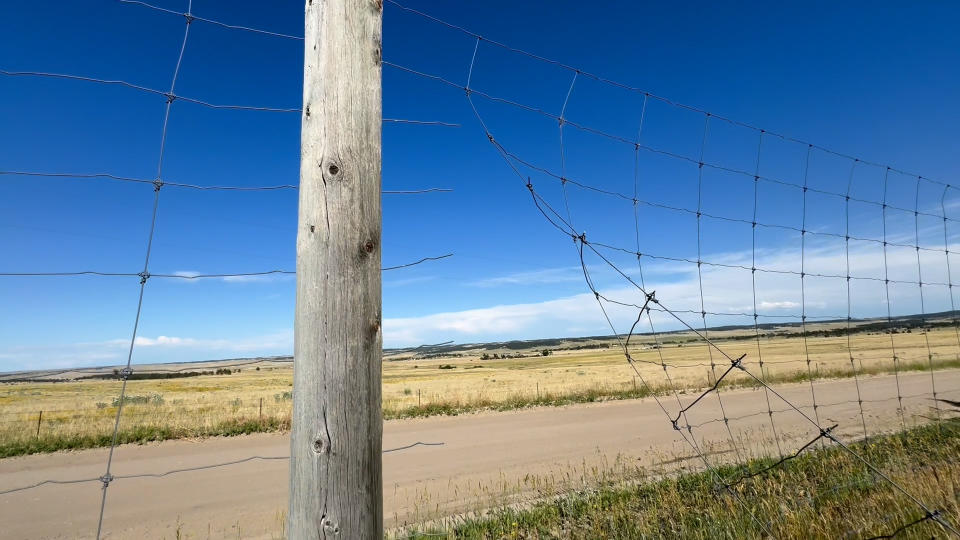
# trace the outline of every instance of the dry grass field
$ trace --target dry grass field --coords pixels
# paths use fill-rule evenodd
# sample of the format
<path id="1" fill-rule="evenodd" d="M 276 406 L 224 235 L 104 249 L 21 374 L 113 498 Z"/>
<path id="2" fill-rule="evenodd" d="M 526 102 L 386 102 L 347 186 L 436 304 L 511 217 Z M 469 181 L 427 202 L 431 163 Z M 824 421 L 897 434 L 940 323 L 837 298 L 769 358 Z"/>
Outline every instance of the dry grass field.
<path id="1" fill-rule="evenodd" d="M 479 409 L 503 409 L 644 396 L 649 393 L 627 364 L 616 339 L 559 341 L 551 346 L 463 346 L 438 354 L 386 353 L 383 370 L 383 405 L 385 418 L 461 413 Z M 292 368 L 289 363 L 268 362 L 240 366 L 231 374 L 129 381 L 120 424 L 121 443 L 287 429 L 291 406 Z M 849 334 L 849 347 L 844 322 L 808 326 L 808 338 L 799 337 L 796 326 L 764 327 L 758 344 L 751 328 L 711 332 L 711 339 L 733 359 L 745 353 L 745 367 L 760 375 L 759 358 L 764 359 L 763 375 L 769 382 L 793 382 L 798 380 L 852 376 L 854 367 L 860 376 L 894 371 L 891 336 L 901 370 L 913 370 L 959 366 L 960 341 L 954 327 L 931 325 L 926 329 L 902 327 L 892 334 L 866 325 Z M 108 445 L 118 405 L 118 380 L 62 380 L 54 382 L 21 382 L 0 384 L 0 456 Z M 656 391 L 668 391 L 672 385 L 682 392 L 709 387 L 730 362 L 691 333 L 675 333 L 662 336 L 658 347 L 651 336 L 634 336 L 629 347 L 643 379 Z M 723 382 L 728 385 L 749 384 L 745 375 L 735 370 Z M 661 360 L 671 366 L 669 383 L 660 364 Z M 718 367 L 710 369 L 711 357 Z"/>
<path id="2" fill-rule="evenodd" d="M 390 538 L 410 540 L 446 539 L 635 538 L 906 538 L 949 538 L 951 533 L 918 507 L 916 503 L 842 449 L 832 446 L 812 449 L 777 467 L 775 458 L 757 458 L 740 465 L 720 466 L 715 473 L 726 478 L 744 478 L 728 492 L 718 491 L 715 477 L 706 471 L 663 474 L 617 464 L 597 470 L 575 472 L 559 490 L 551 484 L 545 487 L 552 495 L 530 504 L 510 505 L 453 519 L 398 529 Z M 953 420 L 937 425 L 920 426 L 853 444 L 853 450 L 914 496 L 937 509 L 937 518 L 951 524 L 960 510 L 960 498 L 957 494 L 960 467 L 956 457 L 960 447 L 960 421 Z"/>

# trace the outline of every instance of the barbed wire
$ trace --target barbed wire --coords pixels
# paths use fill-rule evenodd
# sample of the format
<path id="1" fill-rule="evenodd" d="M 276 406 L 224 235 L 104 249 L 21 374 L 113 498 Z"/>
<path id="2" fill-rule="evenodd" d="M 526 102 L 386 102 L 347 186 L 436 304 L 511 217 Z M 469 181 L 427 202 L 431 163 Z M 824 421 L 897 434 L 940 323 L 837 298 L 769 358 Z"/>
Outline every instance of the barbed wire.
<path id="1" fill-rule="evenodd" d="M 769 534 L 768 526 L 758 520 L 735 491 L 730 489 L 733 484 L 725 481 L 706 457 L 693 434 L 693 426 L 686 420 L 686 413 L 702 401 L 703 397 L 716 392 L 723 416 L 721 420 L 729 427 L 729 420 L 720 397 L 721 382 L 731 373 L 739 370 L 762 389 L 767 397 L 767 411 L 756 414 L 769 414 L 779 450 L 779 442 L 773 422 L 774 412 L 770 403 L 770 394 L 775 396 L 789 406 L 781 412 L 798 413 L 820 433 L 794 453 L 786 456 L 780 451 L 780 462 L 739 479 L 736 483 L 762 474 L 794 458 L 818 442 L 832 442 L 860 461 L 873 473 L 888 483 L 924 510 L 924 516 L 895 529 L 887 535 L 875 538 L 892 538 L 913 526 L 931 520 L 955 534 L 960 534 L 942 515 L 940 510 L 933 510 L 859 455 L 831 432 L 836 426 L 822 428 L 817 409 L 844 404 L 844 402 L 817 404 L 811 362 L 806 342 L 806 320 L 813 317 L 806 314 L 806 301 L 804 297 L 800 317 L 813 408 L 813 419 L 766 382 L 768 376 L 764 374 L 759 317 L 788 318 L 790 315 L 758 314 L 756 272 L 800 275 L 801 290 L 806 277 L 825 277 L 846 280 L 847 316 L 836 318 L 846 323 L 847 350 L 857 390 L 857 401 L 847 400 L 846 404 L 858 403 L 865 437 L 867 433 L 862 404 L 871 400 L 861 399 L 858 372 L 850 343 L 852 317 L 850 280 L 882 282 L 886 288 L 887 322 L 897 389 L 898 411 L 903 422 L 903 399 L 928 395 L 902 396 L 899 381 L 899 360 L 893 339 L 889 284 L 916 285 L 920 291 L 920 326 L 927 348 L 932 394 L 938 419 L 941 413 L 934 374 L 933 353 L 926 328 L 923 285 L 946 287 L 950 292 L 951 314 L 960 347 L 960 332 L 952 293 L 952 279 L 949 270 L 951 254 L 947 222 L 960 220 L 947 217 L 943 200 L 952 185 L 916 175 L 917 193 L 914 209 L 887 204 L 887 176 L 891 172 L 908 174 L 884 165 L 860 159 L 668 100 L 622 83 L 618 83 L 565 64 L 491 40 L 463 28 L 403 5 L 394 0 L 386 0 L 401 9 L 456 30 L 476 39 L 466 86 L 386 61 L 384 64 L 410 73 L 442 82 L 464 91 L 475 115 L 498 153 L 523 181 L 524 177 L 515 165 L 535 170 L 560 180 L 564 204 L 566 206 L 567 219 L 558 213 L 535 191 L 528 176 L 525 183 L 536 207 L 553 226 L 572 239 L 580 258 L 584 279 L 623 350 L 627 361 L 645 386 L 650 387 L 634 363 L 637 361 L 631 354 L 630 340 L 645 311 L 660 361 L 649 361 L 662 367 L 672 394 L 676 397 L 678 413 L 671 415 L 656 393 L 651 394 L 674 428 L 698 455 L 706 467 L 723 487 L 729 492 L 762 530 Z M 563 129 L 567 125 L 579 130 L 632 146 L 636 156 L 641 149 L 696 164 L 702 175 L 704 166 L 754 179 L 753 220 L 703 213 L 698 186 L 698 204 L 696 210 L 638 198 L 635 168 L 634 197 L 610 191 L 568 177 L 564 157 Z M 644 108 L 650 98 L 687 110 L 705 114 L 707 126 L 711 117 L 759 132 L 757 163 L 753 173 L 703 161 L 703 145 L 698 159 L 639 143 L 639 135 L 636 141 L 571 121 L 564 115 L 578 77 L 585 77 L 615 87 L 643 94 Z M 108 487 L 114 479 L 160 477 L 171 474 L 232 465 L 257 459 L 289 459 L 282 456 L 257 456 L 231 462 L 154 474 L 112 476 L 111 466 L 128 381 L 132 375 L 131 365 L 146 283 L 150 277 L 191 279 L 265 276 L 270 274 L 293 274 L 293 271 L 271 270 L 246 274 L 149 274 L 150 253 L 157 219 L 160 190 L 164 185 L 209 190 L 278 190 L 278 189 L 296 189 L 296 185 L 261 186 L 200 186 L 162 181 L 162 169 L 170 109 L 177 99 L 215 109 L 267 111 L 267 112 L 299 112 L 301 109 L 246 106 L 245 105 L 222 105 L 177 95 L 174 92 L 192 22 L 199 21 L 236 30 L 301 41 L 302 37 L 254 28 L 229 24 L 192 15 L 192 0 L 184 12 L 166 9 L 139 0 L 120 0 L 121 3 L 136 4 L 150 9 L 185 17 L 186 26 L 177 64 L 168 93 L 120 80 L 101 79 L 70 74 L 0 70 L 0 75 L 50 77 L 125 87 L 166 97 L 156 180 L 135 179 L 110 174 L 67 175 L 62 173 L 19 173 L 15 171 L 0 171 L 0 174 L 20 174 L 29 176 L 100 178 L 154 185 L 155 195 L 143 271 L 138 273 L 109 273 L 109 272 L 0 273 L 7 276 L 67 276 L 68 275 L 140 277 L 139 298 L 126 366 L 120 373 L 122 381 L 113 432 L 113 440 L 103 476 L 91 479 L 56 481 L 52 480 L 8 491 L 0 491 L 0 495 L 49 484 L 101 481 L 103 485 L 97 536 L 100 537 Z M 487 43 L 573 72 L 573 78 L 559 116 L 529 105 L 494 96 L 470 87 L 476 55 L 482 42 Z M 810 148 L 854 161 L 854 167 L 857 163 L 885 169 L 883 199 L 880 201 L 851 197 L 852 171 L 846 194 L 807 186 L 806 169 L 803 185 L 759 174 L 763 136 L 771 136 L 808 146 L 808 160 Z M 558 175 L 524 161 L 508 151 L 494 138 L 472 100 L 472 95 L 519 108 L 557 120 L 560 132 L 561 172 Z M 694 367 L 694 365 L 678 366 L 665 363 L 659 334 L 654 327 L 651 310 L 671 316 L 703 341 L 709 356 L 709 364 L 698 364 L 715 369 L 713 350 L 731 362 L 719 379 L 684 407 L 667 368 Z M 846 275 L 805 273 L 804 257 L 801 253 L 801 272 L 757 267 L 756 227 L 784 230 L 800 233 L 802 243 L 807 233 L 844 240 L 847 261 Z M 630 201 L 634 209 L 637 244 L 635 251 L 587 240 L 585 233 L 578 234 L 573 226 L 566 184 Z M 639 222 L 637 217 L 637 206 L 664 209 L 697 216 L 697 260 L 640 253 Z M 668 310 L 653 293 L 647 291 L 640 260 L 645 255 L 649 258 L 696 264 L 700 283 L 700 310 Z M 702 265 L 750 270 L 753 290 L 753 313 L 715 313 L 706 311 L 702 278 Z M 753 244 L 751 249 L 751 266 L 702 261 L 700 229 L 703 218 L 751 225 Z M 746 353 L 734 359 L 711 339 L 705 317 L 708 315 L 752 317 L 761 376 L 755 375 L 744 366 Z M 800 189 L 804 196 L 804 224 L 799 229 L 790 225 L 757 222 L 757 185 L 762 181 Z M 642 306 L 613 300 L 602 295 L 594 283 L 584 259 L 585 249 L 601 259 L 647 298 Z M 846 228 L 844 233 L 806 230 L 806 193 L 809 191 L 843 199 L 846 206 Z M 851 276 L 849 240 L 869 242 L 884 246 L 884 277 Z M 852 236 L 850 233 L 849 201 L 879 206 L 883 211 L 883 238 Z M 918 281 L 890 280 L 887 260 L 887 246 L 915 249 L 917 254 Z M 886 230 L 886 209 L 913 214 L 915 223 L 915 239 L 912 245 L 888 240 Z M 944 253 L 947 261 L 947 283 L 923 282 L 920 251 Z M 920 245 L 919 216 L 943 219 L 944 249 Z M 639 308 L 639 313 L 628 334 L 619 334 L 604 306 L 604 302 Z M 614 249 L 636 255 L 640 273 L 640 285 L 597 249 Z M 942 186 L 941 214 L 921 211 L 919 201 L 920 182 Z M 385 119 L 386 122 L 424 125 L 459 126 L 445 122 Z M 702 320 L 702 331 L 685 322 L 678 313 L 699 314 Z M 450 257 L 452 254 L 426 258 L 411 263 L 381 269 L 392 270 Z M 386 450 L 387 453 L 417 446 L 432 446 L 444 443 L 422 443 L 421 441 L 404 447 Z M 434 187 L 425 190 L 398 191 L 393 194 L 424 193 L 444 190 Z M 252 360 L 247 363 L 280 362 L 281 360 Z M 684 425 L 678 425 L 682 417 Z"/>
<path id="2" fill-rule="evenodd" d="M 892 539 L 897 537 L 898 535 L 915 526 L 930 520 L 939 521 L 941 518 L 941 511 L 937 510 L 926 512 L 922 517 L 902 525 L 890 533 L 885 535 L 873 536 L 867 540 L 873 540 Z"/>
<path id="3" fill-rule="evenodd" d="M 561 183 L 563 198 L 568 217 L 566 222 L 559 214 L 554 213 L 559 220 L 567 225 L 572 234 L 575 248 L 579 255 L 581 267 L 586 284 L 593 292 L 604 318 L 614 333 L 615 338 L 623 349 L 626 358 L 635 375 L 647 389 L 651 389 L 647 382 L 635 365 L 629 351 L 629 334 L 624 342 L 616 330 L 590 277 L 590 273 L 584 260 L 584 234 L 578 237 L 572 224 L 572 215 L 570 211 L 565 184 Z M 680 410 L 677 420 L 671 420 L 674 428 L 697 455 L 713 477 L 722 482 L 720 474 L 707 458 L 697 444 L 684 411 Z M 496 143 L 479 112 L 473 102 L 469 88 L 479 47 L 481 41 L 478 36 L 469 68 L 465 92 L 467 101 L 491 143 L 503 153 L 502 147 Z M 651 330 L 658 345 L 657 349 L 664 374 L 667 378 L 671 390 L 680 406 L 680 398 L 663 358 L 656 331 L 648 311 L 648 318 Z M 747 506 L 737 492 L 727 489 L 740 506 L 762 530 L 771 536 L 770 531 Z M 642 317 L 645 309 L 650 303 L 659 304 L 653 294 L 641 289 L 645 299 L 644 305 L 640 310 L 636 321 L 631 328 L 631 334 Z M 668 419 L 672 417 L 655 392 L 651 392 L 653 398 Z M 562 137 L 564 121 L 562 113 L 558 120 L 560 128 L 561 152 L 561 162 L 564 162 Z M 683 416 L 688 437 L 678 426 L 676 421 Z M 567 94 L 568 101 L 576 80 L 576 73 Z M 523 177 L 504 155 L 504 158 L 522 180 Z M 536 202 L 537 196 L 527 179 L 527 185 Z"/>
<path id="4" fill-rule="evenodd" d="M 651 298 L 650 294 L 588 242 L 585 234 L 578 234 L 572 226 L 535 191 L 528 178 L 526 185 L 538 210 L 546 217 L 547 221 L 565 235 L 574 239 L 581 248 L 588 247 L 597 256 L 646 297 Z M 723 356 L 755 382 L 777 398 L 823 433 L 824 429 L 820 424 L 759 377 L 744 367 L 741 358 L 735 360 L 716 344 L 658 301 L 655 301 L 661 308 Z M 934 512 L 915 496 L 877 468 L 833 434 L 827 432 L 826 437 L 887 482 L 892 487 L 928 513 Z M 697 444 L 690 442 L 667 410 L 661 405 L 664 413 L 681 436 L 702 456 Z M 935 520 L 946 529 L 959 536 L 960 531 L 938 514 Z M 646 387 L 651 388 L 639 373 L 629 352 L 625 350 L 625 355 L 628 363 Z M 724 481 L 709 464 L 705 457 L 701 457 L 722 485 Z M 495 147 L 500 148 L 499 144 L 487 130 L 487 137 Z M 613 326 L 601 303 L 601 308 L 608 323 Z M 586 284 L 594 292 L 592 282 L 587 277 Z M 742 503 L 735 491 L 727 489 L 737 497 L 738 502 Z M 514 172 L 523 180 L 523 176 L 514 168 Z M 898 401 L 903 402 L 898 389 Z M 509 159 L 504 155 L 504 160 L 510 165 Z M 685 431 L 692 431 L 688 423 Z"/>
<path id="5" fill-rule="evenodd" d="M 939 249 L 920 247 L 918 233 L 914 245 L 894 243 L 887 238 L 885 229 L 883 239 L 855 236 L 849 235 L 849 223 L 845 234 L 808 231 L 805 225 L 801 227 L 779 224 L 765 224 L 757 221 L 758 201 L 758 185 L 761 179 L 760 162 L 765 130 L 759 130 L 756 165 L 754 173 L 721 166 L 715 167 L 753 178 L 753 219 L 744 219 L 727 216 L 708 215 L 699 208 L 695 210 L 642 200 L 635 195 L 631 197 L 605 189 L 588 186 L 591 190 L 619 197 L 632 203 L 634 207 L 640 204 L 685 212 L 697 216 L 698 225 L 702 217 L 718 218 L 725 221 L 745 223 L 751 225 L 752 245 L 752 259 L 750 268 L 753 293 L 753 317 L 758 357 L 762 373 L 758 377 L 742 364 L 745 354 L 735 359 L 720 348 L 709 338 L 666 307 L 650 292 L 606 257 L 573 225 L 566 184 L 587 185 L 581 182 L 571 181 L 566 173 L 563 158 L 562 128 L 567 125 L 629 145 L 636 151 L 641 148 L 696 164 L 700 168 L 714 165 L 701 160 L 658 149 L 652 149 L 635 141 L 597 129 L 572 122 L 564 117 L 566 101 L 559 116 L 539 108 L 519 103 L 515 101 L 490 95 L 478 90 L 472 86 L 472 79 L 478 51 L 483 38 L 479 35 L 415 10 L 410 11 L 462 31 L 475 39 L 474 50 L 469 66 L 466 85 L 462 86 L 440 77 L 398 66 L 403 70 L 451 85 L 464 91 L 469 105 L 489 141 L 508 166 L 526 186 L 537 209 L 551 225 L 573 241 L 579 252 L 580 262 L 586 285 L 596 299 L 604 319 L 611 328 L 620 344 L 628 364 L 646 388 L 651 388 L 636 366 L 629 349 L 629 340 L 650 301 L 655 304 L 729 361 L 731 365 L 714 384 L 685 407 L 681 403 L 677 394 L 678 409 L 675 415 L 671 414 L 654 394 L 655 399 L 675 430 L 691 447 L 703 461 L 707 468 L 768 535 L 770 531 L 746 508 L 736 492 L 719 476 L 698 446 L 689 423 L 686 419 L 686 413 L 709 393 L 718 390 L 721 380 L 736 368 L 744 373 L 765 391 L 772 430 L 776 430 L 769 398 L 772 394 L 816 428 L 819 434 L 810 444 L 827 438 L 883 479 L 889 485 L 933 517 L 943 528 L 956 534 L 960 534 L 950 523 L 855 451 L 820 423 L 811 369 L 810 377 L 813 418 L 766 383 L 762 368 L 762 349 L 758 324 L 756 282 L 756 230 L 758 225 L 798 232 L 803 236 L 807 234 L 823 234 L 843 239 L 847 245 L 851 239 L 878 243 L 885 247 L 898 244 L 903 247 L 913 247 L 918 253 L 922 249 L 939 252 Z M 497 140 L 484 120 L 473 100 L 473 96 L 478 96 L 542 115 L 559 123 L 561 130 L 561 170 L 558 175 L 543 167 L 534 168 L 560 181 L 566 217 L 557 212 L 535 189 L 529 176 L 525 176 L 517 167 L 517 163 L 528 163 L 509 151 Z M 605 308 L 598 289 L 591 278 L 584 257 L 585 248 L 589 250 L 617 273 L 645 297 L 644 305 L 640 307 L 637 319 L 626 334 L 626 341 L 621 338 Z M 907 211 L 887 204 L 885 197 L 883 202 L 862 200 L 882 207 L 885 213 L 887 207 Z M 567 94 L 567 100 L 581 70 L 573 69 L 574 76 Z M 677 393 L 665 364 L 663 370 L 669 386 Z M 881 281 L 889 288 L 890 281 L 885 262 L 885 277 Z M 548 62 L 554 62 L 522 51 L 517 52 Z M 849 193 L 840 196 L 848 203 L 852 199 Z M 810 190 L 806 184 L 798 187 L 805 193 Z M 929 214 L 948 221 L 947 215 Z M 796 185 L 781 180 L 768 178 L 778 183 Z M 898 401 L 902 412 L 902 398 L 898 389 Z M 922 287 L 922 276 L 918 276 L 917 285 Z M 919 207 L 910 212 L 919 217 Z M 845 278 L 848 283 L 851 279 L 848 268 Z M 786 456 L 780 448 L 781 464 Z M 949 244 L 945 249 L 947 257 L 950 257 Z M 846 319 L 849 326 L 851 318 L 849 312 Z M 684 419 L 684 426 L 679 425 L 680 418 Z M 802 317 L 806 312 L 804 300 Z M 801 281 L 807 272 L 802 271 Z M 709 113 L 703 112 L 709 121 Z M 858 397 L 857 404 L 863 403 Z M 811 362 L 807 359 L 808 368 Z"/>
<path id="6" fill-rule="evenodd" d="M 822 439 L 829 438 L 831 432 L 838 427 L 839 424 L 835 424 L 822 430 L 818 435 L 795 451 L 794 453 L 780 458 L 772 464 L 751 472 L 745 473 L 732 482 L 727 483 L 729 487 L 733 487 L 749 479 L 760 476 L 767 472 L 783 465 L 788 461 L 795 459 L 806 450 Z"/>

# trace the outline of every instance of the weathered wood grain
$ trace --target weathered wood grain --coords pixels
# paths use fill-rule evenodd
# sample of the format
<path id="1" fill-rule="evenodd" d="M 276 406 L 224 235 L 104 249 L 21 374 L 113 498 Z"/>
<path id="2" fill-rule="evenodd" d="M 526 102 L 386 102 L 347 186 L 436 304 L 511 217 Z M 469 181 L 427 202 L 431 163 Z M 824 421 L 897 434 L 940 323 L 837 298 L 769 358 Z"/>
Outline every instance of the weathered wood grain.
<path id="1" fill-rule="evenodd" d="M 299 213 L 297 244 L 297 295 L 295 319 L 294 407 L 292 425 L 288 534 L 290 539 L 319 538 L 382 539 L 381 404 L 381 74 L 382 0 L 307 0 L 305 11 L 305 46 Z"/>

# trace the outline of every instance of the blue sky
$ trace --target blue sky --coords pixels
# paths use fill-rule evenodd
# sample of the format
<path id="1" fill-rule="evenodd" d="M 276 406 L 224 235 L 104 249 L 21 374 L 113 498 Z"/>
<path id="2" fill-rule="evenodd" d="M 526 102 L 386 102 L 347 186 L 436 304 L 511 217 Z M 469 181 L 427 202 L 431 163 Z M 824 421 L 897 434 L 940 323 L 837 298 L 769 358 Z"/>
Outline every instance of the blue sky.
<path id="1" fill-rule="evenodd" d="M 611 3 L 602 10 L 583 2 L 408 2 L 412 6 L 499 41 L 701 109 L 944 182 L 957 178 L 960 116 L 960 39 L 952 25 L 959 8 L 942 4 L 805 4 L 801 6 Z M 383 131 L 383 189 L 453 188 L 453 193 L 384 196 L 384 266 L 452 252 L 455 257 L 383 275 L 386 347 L 445 341 L 467 342 L 611 333 L 592 296 L 587 293 L 576 250 L 535 208 L 525 187 L 488 142 L 462 91 L 384 66 L 384 117 L 457 122 L 461 128 L 386 124 Z M 164 98 L 126 88 L 54 79 L 0 76 L 0 170 L 115 174 L 149 179 L 155 175 Z M 104 181 L 0 175 L 0 272 L 93 270 L 137 273 L 142 265 L 153 194 L 150 186 Z M 54 72 L 121 80 L 166 91 L 183 34 L 184 18 L 125 3 L 101 1 L 47 6 L 30 2 L 3 6 L 0 69 Z M 153 278 L 148 284 L 134 363 L 291 353 L 294 278 L 266 278 L 192 281 Z M 0 277 L 0 370 L 122 363 L 136 305 L 137 277 Z M 152 273 L 223 273 L 295 268 L 296 192 L 203 192 L 166 187 L 162 192 L 151 266 Z M 555 66 L 484 43 L 478 48 L 470 86 L 482 92 L 559 114 L 579 125 L 635 141 L 643 114 L 642 145 L 697 159 L 703 139 L 704 115 L 657 101 L 587 78 Z M 692 163 L 636 149 L 630 145 L 566 125 L 562 155 L 557 120 L 475 95 L 478 112 L 498 141 L 524 161 L 579 181 L 632 196 L 654 203 L 696 210 L 698 170 Z M 299 169 L 299 114 L 214 110 L 179 100 L 172 107 L 164 166 L 164 180 L 198 184 L 262 185 L 296 183 Z M 198 21 L 192 27 L 177 88 L 180 95 L 219 104 L 300 107 L 303 42 L 231 30 Z M 463 84 L 472 60 L 475 39 L 386 4 L 383 59 Z M 589 239 L 635 250 L 637 241 L 632 203 L 568 186 L 570 218 Z M 645 206 L 639 208 L 640 252 L 697 259 L 696 219 L 689 214 Z M 883 169 L 853 164 L 813 151 L 806 177 L 811 187 L 836 192 L 871 201 L 882 200 Z M 302 36 L 302 3 L 195 2 L 195 15 Z M 702 211 L 752 221 L 754 182 L 750 177 L 704 168 Z M 756 168 L 758 133 L 713 119 L 710 123 L 703 161 L 751 173 Z M 644 259 L 644 279 L 669 308 L 700 310 L 696 265 Z M 751 226 L 704 218 L 700 241 L 703 260 L 752 266 Z M 750 271 L 711 267 L 702 272 L 706 309 L 721 313 L 753 312 Z M 757 273 L 757 312 L 784 316 L 800 313 L 800 279 L 794 274 Z M 756 221 L 801 228 L 801 192 L 792 186 L 759 182 Z M 803 184 L 807 147 L 765 136 L 760 154 L 760 175 Z M 756 233 L 756 266 L 799 272 L 800 234 L 761 226 Z M 944 248 L 943 219 L 892 210 L 886 215 L 889 239 L 936 249 Z M 887 181 L 890 204 L 939 215 L 942 186 L 923 182 L 917 199 L 916 179 L 892 173 Z M 842 238 L 808 234 L 804 264 L 808 273 L 845 274 L 846 252 Z M 808 277 L 805 301 L 810 316 L 846 315 L 845 280 Z M 808 192 L 805 229 L 845 235 L 844 200 Z M 857 280 L 851 286 L 853 316 L 886 315 L 883 282 Z M 638 292 L 595 256 L 587 256 L 588 270 L 605 295 L 637 302 Z M 851 241 L 851 275 L 883 277 L 882 247 L 878 243 Z M 879 206 L 852 202 L 850 235 L 880 239 L 883 228 Z M 917 281 L 916 249 L 889 247 L 887 266 L 892 280 Z M 566 216 L 560 185 L 546 174 L 519 166 L 547 201 Z M 894 314 L 919 312 L 919 287 L 894 283 L 889 306 Z M 921 250 L 923 281 L 950 282 L 944 254 Z M 930 312 L 951 308 L 946 287 L 925 287 L 924 308 Z M 610 253 L 611 260 L 638 279 L 635 257 Z M 947 216 L 960 220 L 960 194 L 950 189 L 946 202 Z M 618 330 L 636 316 L 628 309 L 610 309 Z M 710 325 L 749 323 L 749 317 L 708 316 Z M 182 12 L 187 2 L 156 0 L 156 5 Z M 953 247 L 960 224 L 951 222 L 947 242 Z M 678 325 L 655 317 L 660 330 Z"/>

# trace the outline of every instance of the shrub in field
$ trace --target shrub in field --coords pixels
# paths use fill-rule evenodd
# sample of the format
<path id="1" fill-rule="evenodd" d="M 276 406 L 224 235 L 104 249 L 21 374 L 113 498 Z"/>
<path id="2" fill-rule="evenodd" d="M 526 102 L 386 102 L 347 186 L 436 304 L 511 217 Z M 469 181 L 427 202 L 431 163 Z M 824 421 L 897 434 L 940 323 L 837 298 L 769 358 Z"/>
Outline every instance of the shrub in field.
<path id="1" fill-rule="evenodd" d="M 122 398 L 123 405 L 138 404 L 147 404 L 162 405 L 165 401 L 161 394 L 154 394 L 150 395 L 129 395 Z M 119 406 L 121 401 L 119 397 L 113 399 L 111 405 L 115 407 Z"/>

